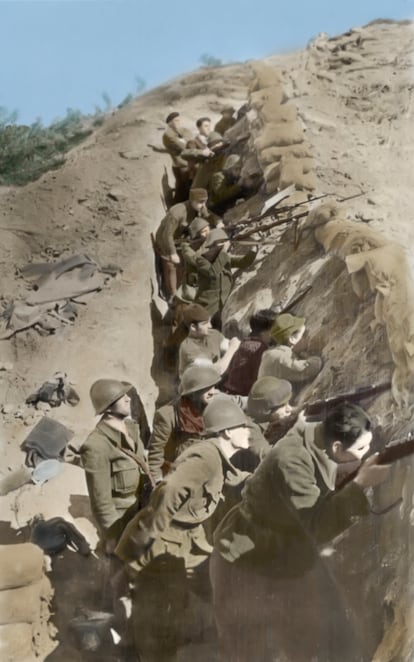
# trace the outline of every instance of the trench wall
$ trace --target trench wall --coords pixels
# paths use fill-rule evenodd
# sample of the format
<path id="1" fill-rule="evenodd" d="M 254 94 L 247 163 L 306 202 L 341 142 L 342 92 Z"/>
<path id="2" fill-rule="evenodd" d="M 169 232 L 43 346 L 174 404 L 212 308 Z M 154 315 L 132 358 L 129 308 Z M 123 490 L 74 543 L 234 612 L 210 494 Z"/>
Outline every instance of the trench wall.
<path id="1" fill-rule="evenodd" d="M 309 211 L 308 216 L 300 221 L 295 229 L 291 224 L 274 232 L 275 247 L 263 248 L 253 270 L 240 276 L 224 311 L 225 329 L 247 331 L 248 317 L 258 309 L 277 303 L 285 304 L 306 285 L 312 284 L 312 291 L 293 311 L 307 319 L 308 337 L 302 348 L 307 354 L 318 353 L 323 358 L 323 369 L 314 381 L 302 390 L 301 401 L 333 394 L 367 384 L 392 378 L 392 393 L 382 395 L 370 404 L 369 411 L 375 420 L 380 441 L 384 442 L 406 433 L 411 427 L 413 400 L 414 354 L 414 289 L 404 251 L 367 225 L 348 218 L 346 207 L 328 198 L 321 203 L 310 203 L 301 208 Z M 387 660 L 412 660 L 414 655 L 414 638 L 410 624 L 410 585 L 413 579 L 410 560 L 414 551 L 413 528 L 414 523 L 413 464 L 408 459 L 394 466 L 390 480 L 373 494 L 373 508 L 379 510 L 403 494 L 403 502 L 383 516 L 372 516 L 354 526 L 342 539 L 335 542 L 329 563 L 341 590 L 356 614 L 362 617 L 360 634 L 365 644 L 364 659 L 379 662 Z M 249 147 L 254 153 L 263 178 L 262 199 L 293 184 L 297 190 L 282 204 L 293 204 L 307 200 L 308 194 L 317 195 L 324 193 L 318 186 L 311 146 L 294 104 L 287 98 L 278 71 L 263 63 L 252 63 L 252 77 L 249 89 Z M 261 205 L 255 202 L 252 207 L 255 212 Z M 240 205 L 240 215 L 246 210 Z"/>

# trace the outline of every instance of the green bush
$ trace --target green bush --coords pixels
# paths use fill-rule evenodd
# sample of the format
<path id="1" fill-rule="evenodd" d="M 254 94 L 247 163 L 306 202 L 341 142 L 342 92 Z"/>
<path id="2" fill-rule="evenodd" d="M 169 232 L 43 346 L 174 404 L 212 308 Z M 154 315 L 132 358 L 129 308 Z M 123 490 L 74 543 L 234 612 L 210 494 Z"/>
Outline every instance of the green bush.
<path id="1" fill-rule="evenodd" d="M 44 127 L 39 119 L 30 126 L 16 124 L 17 112 L 9 113 L 4 108 L 0 108 L 0 184 L 7 185 L 12 184 L 23 185 L 40 177 L 44 172 L 61 166 L 65 160 L 64 156 L 67 151 L 82 141 L 92 133 L 91 122 L 86 120 L 79 111 L 68 108 L 65 118 L 54 121 L 49 127 Z"/>

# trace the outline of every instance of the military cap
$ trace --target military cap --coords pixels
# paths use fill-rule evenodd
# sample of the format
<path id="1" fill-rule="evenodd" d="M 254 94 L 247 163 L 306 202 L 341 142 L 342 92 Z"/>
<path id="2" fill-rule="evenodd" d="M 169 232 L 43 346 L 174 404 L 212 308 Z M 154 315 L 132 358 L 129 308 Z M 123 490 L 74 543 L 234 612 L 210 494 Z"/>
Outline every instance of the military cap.
<path id="1" fill-rule="evenodd" d="M 271 331 L 271 336 L 277 343 L 282 344 L 286 343 L 291 335 L 300 329 L 305 323 L 305 318 L 297 317 L 287 313 L 277 316 L 273 324 Z"/>
<path id="2" fill-rule="evenodd" d="M 192 323 L 203 322 L 208 321 L 210 318 L 208 311 L 202 306 L 198 304 L 192 304 L 185 309 L 183 313 L 183 322 L 188 326 Z"/>
<path id="3" fill-rule="evenodd" d="M 228 113 L 234 114 L 235 110 L 235 108 L 231 105 L 227 105 L 223 107 L 221 111 L 221 114 Z"/>
<path id="4" fill-rule="evenodd" d="M 214 228 L 209 234 L 207 238 L 205 243 L 205 247 L 208 248 L 218 243 L 224 242 L 228 240 L 228 235 L 223 229 L 219 228 Z"/>
<path id="5" fill-rule="evenodd" d="M 190 235 L 193 239 L 197 237 L 198 233 L 202 230 L 207 227 L 210 227 L 208 221 L 205 219 L 201 217 L 195 217 L 193 221 L 190 223 L 189 228 Z"/>
<path id="6" fill-rule="evenodd" d="M 248 396 L 247 413 L 254 418 L 261 419 L 266 419 L 271 410 L 282 406 L 288 403 L 292 395 L 292 387 L 289 381 L 274 377 L 268 376 L 258 379 L 253 385 Z"/>
<path id="7" fill-rule="evenodd" d="M 169 113 L 166 119 L 166 124 L 167 124 L 177 117 L 180 116 L 180 113 L 175 111 L 176 112 L 173 112 Z"/>
<path id="8" fill-rule="evenodd" d="M 191 202 L 206 202 L 208 198 L 208 194 L 206 189 L 202 188 L 192 188 L 189 194 L 189 198 Z"/>

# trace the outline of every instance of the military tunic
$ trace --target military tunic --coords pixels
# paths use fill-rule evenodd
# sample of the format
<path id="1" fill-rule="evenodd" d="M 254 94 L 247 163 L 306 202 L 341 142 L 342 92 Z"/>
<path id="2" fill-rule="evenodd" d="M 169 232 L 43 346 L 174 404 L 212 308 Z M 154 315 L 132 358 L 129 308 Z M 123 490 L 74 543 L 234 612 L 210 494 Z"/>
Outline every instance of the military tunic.
<path id="1" fill-rule="evenodd" d="M 271 376 L 286 380 L 292 383 L 298 383 L 311 380 L 320 372 L 322 365 L 321 359 L 317 356 L 313 356 L 306 359 L 300 359 L 295 356 L 291 347 L 284 345 L 281 345 L 267 349 L 263 354 L 258 373 L 258 379 L 267 376 Z"/>
<path id="2" fill-rule="evenodd" d="M 191 140 L 192 136 L 191 132 L 187 129 L 183 128 L 179 130 L 169 127 L 164 133 L 162 139 L 164 146 L 172 158 L 174 167 L 186 169 L 188 168 L 188 163 L 181 156 L 181 154 L 185 149 L 189 140 Z"/>
<path id="3" fill-rule="evenodd" d="M 201 439 L 201 435 L 194 432 L 188 432 L 180 428 L 178 411 L 179 401 L 164 405 L 155 412 L 153 423 L 153 430 L 150 441 L 148 457 L 149 467 L 155 481 L 160 481 L 169 470 L 176 459 L 188 446 Z"/>
<path id="4" fill-rule="evenodd" d="M 142 468 L 145 464 L 144 446 L 140 437 L 138 425 L 132 421 L 126 421 L 126 425 L 133 447 L 128 442 L 120 431 L 116 430 L 101 420 L 81 447 L 82 464 L 85 471 L 87 486 L 93 514 L 103 539 L 113 539 L 119 536 L 127 518 L 126 514 L 129 508 L 134 515 L 134 508 L 138 506 L 139 493 L 143 486 L 145 472 Z M 124 449 L 136 456 L 137 462 L 123 450 Z"/>
<path id="5" fill-rule="evenodd" d="M 167 257 L 177 252 L 176 242 L 180 241 L 187 231 L 190 223 L 197 215 L 207 219 L 212 226 L 216 226 L 220 219 L 206 208 L 204 208 L 197 212 L 193 207 L 190 201 L 186 201 L 175 205 L 171 208 L 161 222 L 156 234 L 156 244 L 161 256 Z"/>
<path id="6" fill-rule="evenodd" d="M 256 255 L 256 251 L 249 251 L 245 256 L 237 256 L 231 255 L 222 250 L 212 262 L 211 262 L 201 255 L 197 255 L 186 243 L 182 248 L 184 259 L 194 266 L 197 272 L 198 280 L 198 288 L 195 302 L 206 308 L 211 317 L 217 312 L 222 310 L 231 292 L 233 281 L 232 269 L 241 268 L 247 268 L 254 262 Z"/>

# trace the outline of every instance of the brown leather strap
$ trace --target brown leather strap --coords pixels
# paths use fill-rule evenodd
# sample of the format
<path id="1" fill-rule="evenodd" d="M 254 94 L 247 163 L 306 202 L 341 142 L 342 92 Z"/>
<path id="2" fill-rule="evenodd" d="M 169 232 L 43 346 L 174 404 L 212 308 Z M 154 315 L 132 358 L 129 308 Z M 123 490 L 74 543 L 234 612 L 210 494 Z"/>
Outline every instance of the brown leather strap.
<path id="1" fill-rule="evenodd" d="M 128 449 L 123 447 L 119 449 L 133 460 L 134 460 L 137 464 L 147 476 L 150 481 L 152 487 L 154 488 L 156 484 L 148 466 L 145 461 L 140 458 L 134 453 Z"/>

